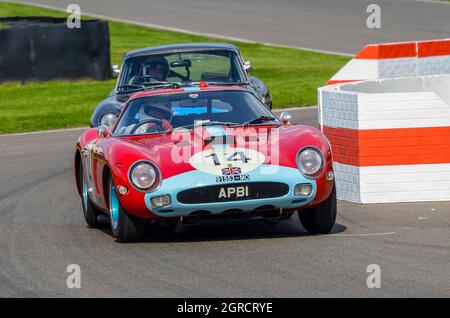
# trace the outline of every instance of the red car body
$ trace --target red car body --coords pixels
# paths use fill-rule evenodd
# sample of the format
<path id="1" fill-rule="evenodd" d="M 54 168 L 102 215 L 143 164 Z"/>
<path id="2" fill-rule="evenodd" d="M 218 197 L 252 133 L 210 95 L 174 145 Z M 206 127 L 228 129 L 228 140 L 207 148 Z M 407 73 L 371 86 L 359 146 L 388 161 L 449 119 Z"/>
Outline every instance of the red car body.
<path id="1" fill-rule="evenodd" d="M 332 196 L 334 188 L 332 154 L 329 142 L 319 129 L 307 126 L 306 125 L 268 125 L 229 127 L 201 127 L 185 132 L 182 139 L 175 131 L 148 135 L 124 136 L 115 136 L 110 131 L 101 137 L 97 128 L 88 129 L 78 139 L 75 156 L 75 172 L 79 194 L 83 198 L 83 183 L 87 184 L 89 200 L 93 208 L 100 214 L 110 215 L 108 180 L 112 180 L 116 189 L 127 189 L 126 193 L 117 195 L 121 208 L 129 215 L 140 220 L 162 220 L 186 218 L 203 214 L 211 216 L 220 215 L 231 212 L 245 214 L 250 214 L 259 211 L 283 211 L 287 213 L 299 210 L 311 211 L 323 205 Z M 232 184 L 239 184 L 244 181 L 235 182 L 234 175 L 240 175 L 241 169 L 230 164 L 220 167 L 223 173 L 232 175 L 233 182 L 225 182 L 226 178 L 203 171 L 189 161 L 180 162 L 174 159 L 174 149 L 183 142 L 183 138 L 190 137 L 193 142 L 184 146 L 192 157 L 197 153 L 211 149 L 211 145 L 204 141 L 218 136 L 218 132 L 223 136 L 231 137 L 227 142 L 228 152 L 238 148 L 238 140 L 251 140 L 253 135 L 260 144 L 261 139 L 266 139 L 266 144 L 277 144 L 277 149 L 268 146 L 258 148 L 257 152 L 265 159 L 249 173 L 245 183 L 251 185 L 253 180 L 268 183 L 282 183 L 285 179 L 289 186 L 288 193 L 279 198 L 253 198 L 216 202 L 183 204 L 177 201 L 180 197 L 180 192 L 210 186 L 226 186 Z M 143 191 L 136 188 L 130 180 L 130 169 L 134 164 L 143 160 L 151 163 L 158 169 L 160 185 L 151 191 Z M 301 149 L 310 148 L 320 151 L 323 157 L 323 165 L 319 174 L 311 178 L 307 178 L 299 171 L 297 158 Z M 153 209 L 150 201 L 154 193 L 171 195 L 172 205 L 163 209 Z M 186 91 L 184 87 L 139 93 L 131 97 L 128 102 L 147 96 L 163 94 L 178 94 Z M 292 195 L 293 185 L 310 183 L 312 187 L 312 194 L 306 198 L 299 198 Z M 197 91 L 244 91 L 239 87 L 197 87 Z M 278 171 L 263 176 L 259 169 L 271 167 Z M 192 196 L 186 196 L 187 200 L 194 200 Z M 198 193 L 210 193 L 200 189 Z M 275 151 L 279 152 L 274 161 Z M 203 138 L 195 138 L 199 133 Z M 196 197 L 197 202 L 203 200 Z"/>

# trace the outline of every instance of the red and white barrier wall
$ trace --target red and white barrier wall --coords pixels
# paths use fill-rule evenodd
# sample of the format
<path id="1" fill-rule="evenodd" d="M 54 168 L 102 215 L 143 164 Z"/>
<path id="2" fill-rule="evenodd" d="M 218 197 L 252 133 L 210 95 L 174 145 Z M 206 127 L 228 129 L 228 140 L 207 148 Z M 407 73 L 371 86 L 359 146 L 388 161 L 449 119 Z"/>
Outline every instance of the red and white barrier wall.
<path id="1" fill-rule="evenodd" d="M 450 75 L 428 75 L 342 83 L 319 88 L 319 121 L 322 129 L 329 139 L 333 150 L 338 198 L 353 202 L 370 203 L 429 201 L 439 201 L 450 200 Z M 449 55 L 421 61 L 417 64 L 420 71 L 431 73 L 450 73 L 450 44 Z M 407 60 L 399 62 L 405 66 L 399 74 L 409 68 Z M 377 51 L 386 54 L 395 54 L 383 50 L 386 45 L 382 45 Z M 395 51 L 402 52 L 404 44 Z"/>
<path id="2" fill-rule="evenodd" d="M 450 39 L 442 40 L 425 41 L 368 45 L 362 50 L 337 73 L 327 82 L 328 85 L 332 84 L 355 81 L 401 77 L 443 74 L 450 74 Z"/>

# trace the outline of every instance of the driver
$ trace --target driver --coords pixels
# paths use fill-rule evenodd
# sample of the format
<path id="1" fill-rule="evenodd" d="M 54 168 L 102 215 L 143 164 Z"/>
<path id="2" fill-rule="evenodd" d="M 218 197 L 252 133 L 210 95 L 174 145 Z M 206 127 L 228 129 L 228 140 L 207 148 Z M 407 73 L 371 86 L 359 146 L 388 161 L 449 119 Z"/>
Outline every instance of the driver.
<path id="1" fill-rule="evenodd" d="M 168 62 L 165 57 L 160 56 L 147 61 L 143 63 L 140 73 L 142 74 L 138 75 L 131 78 L 130 83 L 131 85 L 155 81 L 166 81 L 169 73 L 169 66 Z"/>
<path id="2" fill-rule="evenodd" d="M 137 126 L 138 127 L 134 133 L 135 134 L 143 134 L 157 132 L 162 130 L 167 131 L 174 129 L 170 122 L 173 116 L 172 109 L 171 105 L 164 103 L 161 101 L 151 101 L 141 106 L 138 115 L 138 123 L 128 126 L 126 130 L 127 134 L 131 133 L 132 129 Z"/>

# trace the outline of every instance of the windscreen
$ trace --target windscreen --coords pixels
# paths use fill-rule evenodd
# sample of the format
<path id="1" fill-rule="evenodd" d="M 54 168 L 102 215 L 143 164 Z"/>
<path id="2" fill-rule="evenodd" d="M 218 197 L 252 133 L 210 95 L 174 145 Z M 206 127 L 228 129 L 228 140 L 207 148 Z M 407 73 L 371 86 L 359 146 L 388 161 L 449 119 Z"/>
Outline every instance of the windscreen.
<path id="1" fill-rule="evenodd" d="M 262 117 L 268 117 L 267 123 L 275 124 L 279 122 L 275 117 L 255 96 L 248 92 L 242 91 L 233 91 L 202 91 L 149 96 L 136 99 L 132 101 L 128 104 L 117 125 L 114 132 L 115 135 L 129 135 L 153 133 L 166 131 L 181 127 L 192 128 L 200 121 L 207 123 L 216 122 L 220 124 L 241 125 Z"/>
<path id="2" fill-rule="evenodd" d="M 224 50 L 216 51 L 203 51 L 176 53 L 156 55 L 140 56 L 132 58 L 126 60 L 121 72 L 121 77 L 119 81 L 119 87 L 125 87 L 128 85 L 143 85 L 158 82 L 200 82 L 198 81 L 229 83 L 241 83 L 246 81 L 245 71 L 243 71 L 237 55 L 235 52 Z"/>

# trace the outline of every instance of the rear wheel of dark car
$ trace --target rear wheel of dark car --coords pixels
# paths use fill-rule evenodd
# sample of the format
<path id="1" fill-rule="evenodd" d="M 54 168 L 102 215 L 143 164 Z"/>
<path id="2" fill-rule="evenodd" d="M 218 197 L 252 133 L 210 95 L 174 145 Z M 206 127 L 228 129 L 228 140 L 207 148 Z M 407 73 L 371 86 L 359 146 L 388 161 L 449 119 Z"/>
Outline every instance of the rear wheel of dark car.
<path id="1" fill-rule="evenodd" d="M 99 226 L 98 218 L 99 212 L 95 207 L 91 200 L 89 196 L 89 188 L 87 182 L 84 177 L 83 170 L 82 166 L 80 165 L 78 174 L 79 180 L 79 184 L 81 188 L 81 197 L 83 213 L 85 220 L 89 227 L 98 228 Z"/>
<path id="2" fill-rule="evenodd" d="M 142 220 L 128 214 L 126 212 L 121 205 L 119 201 L 115 184 L 110 176 L 108 184 L 108 203 L 110 214 L 110 222 L 112 234 L 116 238 L 118 242 L 125 243 L 134 242 L 138 242 L 143 240 L 145 235 L 145 222 Z"/>
<path id="3" fill-rule="evenodd" d="M 314 234 L 328 234 L 332 229 L 335 223 L 337 213 L 337 209 L 336 188 L 334 184 L 332 192 L 328 198 L 320 205 L 314 208 L 305 209 L 298 212 L 300 221 L 303 226 L 309 233 Z"/>

